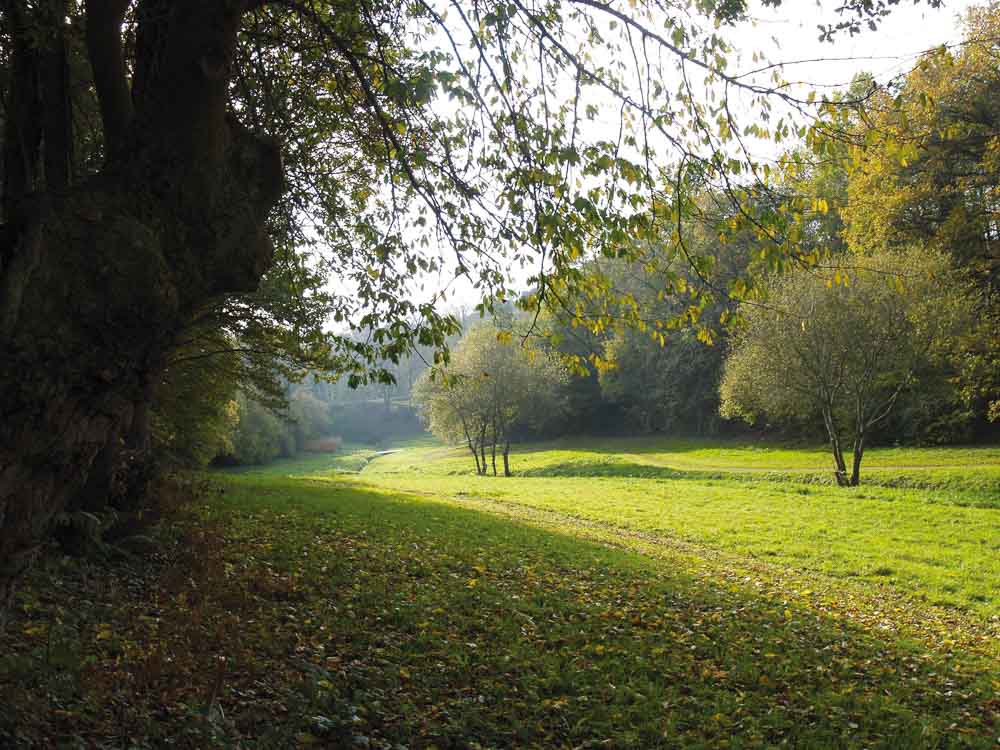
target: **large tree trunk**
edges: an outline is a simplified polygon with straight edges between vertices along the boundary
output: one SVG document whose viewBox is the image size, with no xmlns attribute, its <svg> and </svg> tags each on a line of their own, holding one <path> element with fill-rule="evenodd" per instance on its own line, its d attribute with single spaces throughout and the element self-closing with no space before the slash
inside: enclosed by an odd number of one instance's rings
<svg viewBox="0 0 1000 750">
<path fill-rule="evenodd" d="M 11 83 L 5 138 L 4 228 L 0 260 L 0 604 L 9 596 L 12 582 L 38 549 L 54 517 L 85 487 L 97 456 L 113 465 L 116 440 L 126 435 L 141 441 L 148 408 L 148 384 L 158 378 L 174 340 L 196 313 L 228 293 L 255 289 L 271 260 L 271 247 L 264 230 L 266 216 L 281 194 L 282 172 L 277 145 L 246 132 L 228 110 L 229 70 L 245 0 L 141 0 L 131 97 L 121 57 L 121 29 L 126 0 L 89 0 L 88 43 L 103 117 L 108 166 L 78 186 L 63 186 L 57 138 L 46 133 L 41 142 L 30 121 L 40 96 L 45 110 L 61 95 L 39 86 L 37 53 L 26 40 L 15 37 L 11 70 L 22 76 Z M 7 0 L 8 19 L 32 13 L 14 0 Z M 38 5 L 51 12 L 57 1 Z"/>
<path fill-rule="evenodd" d="M 112 431 L 91 466 L 86 482 L 70 501 L 67 510 L 73 511 L 78 510 L 94 513 L 105 511 L 110 507 L 120 511 L 136 510 L 143 498 L 153 477 L 154 461 L 151 452 L 151 415 L 155 386 L 151 376 L 147 374 L 139 399 L 131 405 L 130 413 L 118 428 Z"/>
</svg>

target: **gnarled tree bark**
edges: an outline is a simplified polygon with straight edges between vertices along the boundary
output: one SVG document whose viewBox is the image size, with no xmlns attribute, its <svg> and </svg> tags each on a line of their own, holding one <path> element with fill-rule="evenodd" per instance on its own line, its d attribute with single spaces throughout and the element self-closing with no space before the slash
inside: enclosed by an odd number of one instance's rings
<svg viewBox="0 0 1000 750">
<path fill-rule="evenodd" d="M 240 22 L 252 0 L 138 0 L 135 72 L 130 86 L 122 53 L 121 28 L 127 0 L 87 0 L 87 39 L 103 122 L 107 162 L 101 173 L 70 183 L 71 141 L 62 129 L 68 82 L 60 65 L 60 34 L 47 13 L 60 16 L 60 0 L 43 1 L 30 10 L 15 0 L 7 0 L 0 8 L 14 40 L 5 137 L 2 247 L 0 251 L 0 590 L 0 604 L 8 598 L 14 581 L 38 548 L 53 519 L 85 487 L 97 456 L 110 452 L 149 407 L 150 392 L 179 333 L 196 312 L 227 294 L 255 289 L 272 258 L 264 221 L 283 190 L 282 169 L 278 145 L 243 128 L 228 107 L 230 70 Z M 27 39 L 32 27 L 51 31 L 41 48 Z"/>
</svg>

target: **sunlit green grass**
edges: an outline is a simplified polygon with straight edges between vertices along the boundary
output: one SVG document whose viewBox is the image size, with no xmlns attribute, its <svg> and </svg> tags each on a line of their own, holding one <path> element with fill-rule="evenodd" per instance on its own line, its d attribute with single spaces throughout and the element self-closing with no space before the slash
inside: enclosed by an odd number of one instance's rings
<svg viewBox="0 0 1000 750">
<path fill-rule="evenodd" d="M 585 439 L 518 446 L 512 458 L 513 473 L 519 477 L 604 477 L 712 481 L 769 482 L 833 486 L 832 462 L 826 451 L 816 448 L 799 449 L 729 443 L 722 446 L 705 441 L 618 438 L 605 440 Z M 1000 508 L 1000 448 L 984 447 L 912 448 L 878 448 L 868 451 L 862 473 L 862 485 L 865 489 L 890 488 L 933 490 L 922 494 L 923 501 Z M 390 473 L 431 476 L 472 475 L 474 465 L 466 449 L 424 444 L 381 459 L 368 470 L 381 475 Z"/>
<path fill-rule="evenodd" d="M 931 604 L 958 608 L 989 617 L 1000 612 L 1000 448 L 873 449 L 868 457 L 872 465 L 885 467 L 918 464 L 932 468 L 881 468 L 881 481 L 847 489 L 812 481 L 812 475 L 798 471 L 827 459 L 821 450 L 684 441 L 619 439 L 566 441 L 530 446 L 513 455 L 514 478 L 477 477 L 471 459 L 463 449 L 425 443 L 377 456 L 361 451 L 364 462 L 361 478 L 380 487 L 467 503 L 480 498 L 660 536 L 809 574 L 895 590 Z M 305 461 L 281 467 L 284 474 L 336 475 L 336 469 Z"/>
<path fill-rule="evenodd" d="M 219 474 L 252 474 L 256 476 L 277 477 L 299 475 L 313 473 L 352 473 L 362 471 L 374 457 L 380 455 L 380 451 L 368 445 L 347 443 L 343 445 L 340 450 L 334 453 L 304 453 L 292 458 L 280 458 L 264 465 L 253 465 L 217 470 Z"/>
<path fill-rule="evenodd" d="M 572 456 L 589 453 L 634 455 L 650 463 L 681 468 L 764 469 L 810 469 L 827 470 L 831 464 L 831 457 L 827 446 L 789 447 L 763 441 L 660 438 L 573 438 L 530 446 L 530 451 L 551 454 L 563 450 Z M 1000 446 L 948 446 L 944 447 L 873 447 L 866 450 L 864 462 L 869 467 L 885 466 L 911 468 L 957 465 L 963 466 L 989 464 L 1000 466 Z"/>
<path fill-rule="evenodd" d="M 383 487 L 461 500 L 463 496 L 484 497 L 666 536 L 796 568 L 842 578 L 858 578 L 899 587 L 935 603 L 964 606 L 994 614 L 1000 613 L 1000 517 L 996 510 L 926 502 L 919 497 L 921 491 L 876 489 L 844 491 L 832 488 L 761 483 L 751 484 L 724 480 L 703 482 L 638 479 L 574 478 L 498 478 L 372 474 L 369 480 Z"/>
<path fill-rule="evenodd" d="M 227 494 L 210 510 L 231 527 L 234 565 L 263 561 L 272 575 L 292 576 L 295 594 L 292 622 L 274 629 L 281 643 L 293 634 L 303 658 L 315 662 L 308 705 L 299 708 L 306 741 L 349 747 L 357 738 L 402 742 L 410 747 L 655 748 L 657 747 L 993 747 L 997 659 L 956 649 L 943 633 L 939 643 L 906 643 L 874 624 L 870 629 L 858 621 L 920 616 L 920 612 L 890 614 L 888 606 L 820 590 L 787 593 L 780 576 L 749 575 L 726 558 L 695 566 L 690 551 L 665 548 L 657 555 L 610 549 L 615 534 L 581 540 L 573 523 L 542 525 L 462 506 L 461 497 L 442 499 L 369 485 L 360 478 L 227 477 Z M 332 719 L 318 735 L 314 716 Z"/>
<path fill-rule="evenodd" d="M 873 466 L 900 467 L 919 464 L 922 468 L 873 468 L 879 479 L 849 490 L 814 481 L 813 475 L 801 470 L 827 461 L 824 451 L 688 441 L 633 439 L 586 439 L 529 446 L 514 453 L 514 478 L 476 477 L 467 451 L 422 440 L 384 454 L 361 448 L 324 462 L 313 458 L 266 468 L 265 474 L 334 476 L 348 467 L 379 487 L 467 503 L 479 498 L 652 534 L 788 569 L 900 592 L 930 604 L 959 608 L 986 617 L 1000 615 L 1000 448 L 874 448 L 867 457 Z"/>
<path fill-rule="evenodd" d="M 304 453 L 292 458 L 279 458 L 267 464 L 261 465 L 253 465 L 211 470 L 215 474 L 252 474 L 256 476 L 278 477 L 285 476 L 299 476 L 307 474 L 354 473 L 364 470 L 373 459 L 385 457 L 405 449 L 416 455 L 423 449 L 438 449 L 440 445 L 429 437 L 396 442 L 387 448 L 378 448 L 362 443 L 344 443 L 336 453 Z"/>
<path fill-rule="evenodd" d="M 730 476 L 750 481 L 773 480 L 833 484 L 832 460 L 828 450 L 820 447 L 796 448 L 734 442 L 714 443 L 709 441 L 638 438 L 583 438 L 515 447 L 512 463 L 515 474 L 522 476 L 625 476 L 673 478 L 720 478 Z M 862 480 L 865 485 L 960 488 L 976 491 L 1000 505 L 1000 446 L 977 447 L 903 448 L 872 448 L 866 452 L 862 468 Z M 426 445 L 379 462 L 379 471 L 404 471 L 410 468 L 433 474 L 470 473 L 474 463 L 465 449 Z"/>
</svg>

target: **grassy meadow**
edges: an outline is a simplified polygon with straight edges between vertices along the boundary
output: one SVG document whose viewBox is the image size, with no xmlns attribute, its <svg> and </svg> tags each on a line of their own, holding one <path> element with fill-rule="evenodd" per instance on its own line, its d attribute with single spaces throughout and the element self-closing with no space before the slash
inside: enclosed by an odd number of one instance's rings
<svg viewBox="0 0 1000 750">
<path fill-rule="evenodd" d="M 840 490 L 825 480 L 827 456 L 819 450 L 687 441 L 579 440 L 533 446 L 513 453 L 514 478 L 476 477 L 464 452 L 425 440 L 382 452 L 358 446 L 250 470 L 213 473 L 212 490 L 166 531 L 161 564 L 136 569 L 126 564 L 101 588 L 74 569 L 39 570 L 39 589 L 29 589 L 0 649 L 0 680 L 19 685 L 11 703 L 88 747 L 124 737 L 136 747 L 311 747 L 428 750 L 432 748 L 923 748 L 1000 747 L 1000 448 L 872 450 L 862 487 Z M 90 605 L 55 616 L 43 588 L 55 579 Z M 107 717 L 97 709 L 110 701 L 119 711 Z M 70 661 L 70 677 L 51 666 Z M 22 736 L 41 730 L 27 721 Z"/>
<path fill-rule="evenodd" d="M 368 466 L 361 476 L 382 487 L 484 506 L 557 514 L 570 523 L 598 524 L 693 545 L 695 549 L 773 563 L 795 572 L 848 581 L 858 579 L 935 604 L 972 609 L 986 616 L 1000 615 L 1000 449 L 893 449 L 872 452 L 863 486 L 847 489 L 833 486 L 825 452 L 744 446 L 717 447 L 706 443 L 637 441 L 615 441 L 582 443 L 581 447 L 543 446 L 514 457 L 515 478 L 476 477 L 470 470 L 471 458 L 458 449 L 420 447 L 389 454 Z M 915 469 L 925 457 L 930 468 Z"/>
</svg>

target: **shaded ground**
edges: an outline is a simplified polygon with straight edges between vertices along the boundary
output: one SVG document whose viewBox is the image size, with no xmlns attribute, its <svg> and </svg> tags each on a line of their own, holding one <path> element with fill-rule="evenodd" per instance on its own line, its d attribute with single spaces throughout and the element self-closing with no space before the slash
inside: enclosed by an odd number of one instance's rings
<svg viewBox="0 0 1000 750">
<path fill-rule="evenodd" d="M 377 459 L 355 478 L 282 477 L 281 472 L 224 476 L 224 494 L 208 495 L 162 533 L 159 554 L 92 565 L 54 560 L 23 591 L 0 644 L 0 747 L 281 747 L 457 748 L 814 747 L 997 747 L 1000 736 L 1000 621 L 982 609 L 936 606 L 915 596 L 891 576 L 851 579 L 832 576 L 799 559 L 744 554 L 733 545 L 665 532 L 620 512 L 608 519 L 596 504 L 586 513 L 579 496 L 559 499 L 560 490 L 582 487 L 557 476 L 504 481 L 508 496 L 479 492 L 467 476 L 409 476 L 409 482 L 438 482 L 419 493 L 370 484 L 402 482 L 411 471 L 404 452 Z M 699 482 L 584 478 L 599 496 L 620 480 L 638 509 L 654 484 L 697 493 Z M 853 500 L 951 514 L 996 512 L 901 497 Z M 533 506 L 524 488 L 551 487 Z M 723 496 L 746 486 L 720 484 Z"/>
</svg>

